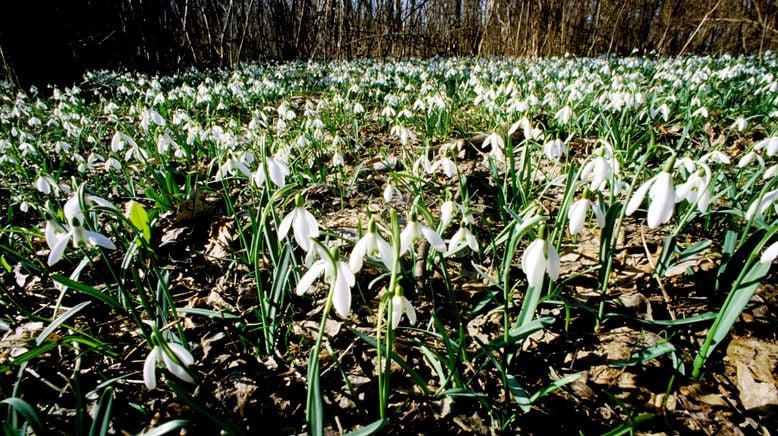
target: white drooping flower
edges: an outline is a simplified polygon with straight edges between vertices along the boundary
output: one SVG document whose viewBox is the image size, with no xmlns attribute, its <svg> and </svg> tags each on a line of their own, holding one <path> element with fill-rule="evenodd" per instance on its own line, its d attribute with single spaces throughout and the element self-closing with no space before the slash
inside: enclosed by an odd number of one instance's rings
<svg viewBox="0 0 778 436">
<path fill-rule="evenodd" d="M 296 294 L 301 295 L 307 292 L 317 278 L 323 274 L 326 282 L 330 285 L 332 294 L 332 304 L 338 314 L 343 318 L 347 317 L 350 311 L 351 299 L 351 289 L 356 283 L 354 272 L 350 268 L 349 264 L 338 259 L 337 248 L 331 259 L 327 255 L 313 263 L 309 269 L 300 279 L 296 288 Z"/>
<path fill-rule="evenodd" d="M 457 170 L 456 164 L 449 158 L 444 156 L 440 158 L 431 164 L 430 171 L 433 173 L 439 170 L 443 172 L 446 177 L 451 178 L 456 174 Z"/>
<path fill-rule="evenodd" d="M 190 352 L 178 343 L 172 342 L 167 342 L 165 346 L 175 358 L 171 357 L 160 345 L 155 345 L 144 361 L 143 375 L 144 383 L 149 390 L 155 389 L 157 385 L 156 368 L 158 363 L 163 363 L 169 372 L 181 380 L 192 384 L 194 381 L 187 369 L 194 363 L 194 359 Z"/>
<path fill-rule="evenodd" d="M 37 178 L 35 186 L 38 191 L 45 195 L 51 194 L 52 188 L 56 191 L 59 191 L 59 187 L 52 177 L 46 175 L 42 175 Z"/>
<path fill-rule="evenodd" d="M 637 189 L 628 203 L 625 213 L 628 216 L 632 215 L 648 193 L 651 200 L 648 210 L 647 220 L 649 228 L 654 228 L 669 221 L 673 214 L 675 202 L 675 191 L 671 174 L 663 170 L 660 174 L 650 179 Z"/>
<path fill-rule="evenodd" d="M 415 309 L 408 299 L 403 295 L 398 295 L 396 292 L 392 299 L 392 329 L 396 329 L 399 325 L 403 314 L 407 315 L 410 324 L 415 325 L 417 319 Z"/>
<path fill-rule="evenodd" d="M 446 256 L 450 256 L 458 252 L 462 247 L 468 246 L 473 251 L 477 252 L 479 249 L 479 245 L 477 240 L 473 234 L 464 226 L 460 226 L 459 230 L 450 238 L 448 249 L 445 254 Z"/>
<path fill-rule="evenodd" d="M 691 173 L 685 182 L 677 187 L 675 191 L 675 203 L 685 200 L 692 204 L 696 204 L 700 212 L 705 212 L 711 201 L 710 185 L 712 177 L 711 170 L 707 164 L 698 162 L 696 165 L 697 169 Z"/>
<path fill-rule="evenodd" d="M 774 136 L 763 139 L 754 145 L 754 149 L 759 151 L 765 148 L 767 156 L 773 156 L 778 154 L 778 136 Z"/>
<path fill-rule="evenodd" d="M 594 151 L 582 169 L 581 174 L 581 180 L 585 180 L 590 182 L 589 189 L 592 191 L 604 191 L 609 181 L 618 175 L 620 167 L 612 148 L 609 144 L 605 143 Z M 618 185 L 617 183 L 611 188 L 615 191 Z"/>
<path fill-rule="evenodd" d="M 75 193 L 64 205 L 63 210 L 67 223 L 61 224 L 53 220 L 47 220 L 45 231 L 46 240 L 50 250 L 47 262 L 50 267 L 61 260 L 68 242 L 72 242 L 73 247 L 77 248 L 81 247 L 88 248 L 99 246 L 109 249 L 116 249 L 115 244 L 107 237 L 99 233 L 87 230 L 83 226 L 86 219 L 79 200 L 79 193 Z M 95 205 L 115 209 L 114 205 L 99 197 L 86 194 L 82 196 L 86 204 L 82 205 L 87 209 Z"/>
<path fill-rule="evenodd" d="M 353 249 L 349 258 L 349 265 L 352 272 L 356 273 L 361 270 L 363 264 L 364 258 L 368 256 L 380 259 L 386 268 L 391 271 L 393 267 L 393 251 L 391 245 L 378 233 L 377 226 L 373 218 L 371 218 L 368 227 L 368 231 L 363 237 L 358 240 Z"/>
<path fill-rule="evenodd" d="M 295 200 L 295 208 L 281 220 L 278 230 L 278 236 L 279 240 L 284 239 L 291 228 L 296 242 L 304 251 L 309 252 L 313 246 L 313 239 L 317 238 L 320 234 L 318 224 L 314 216 L 304 208 L 304 203 L 301 195 L 298 195 Z"/>
<path fill-rule="evenodd" d="M 778 240 L 766 248 L 763 252 L 760 258 L 760 263 L 772 263 L 778 256 Z"/>
<path fill-rule="evenodd" d="M 279 159 L 269 157 L 265 159 L 265 164 L 260 164 L 257 170 L 254 172 L 252 177 L 254 182 L 257 187 L 264 187 L 267 176 L 265 169 L 267 165 L 267 173 L 269 173 L 269 178 L 277 187 L 282 188 L 285 186 L 285 177 L 289 175 L 290 173 L 289 169 L 286 164 Z"/>
<path fill-rule="evenodd" d="M 554 119 L 563 125 L 567 125 L 574 116 L 572 109 L 568 106 L 564 106 L 554 115 Z"/>
<path fill-rule="evenodd" d="M 505 142 L 502 136 L 498 132 L 493 132 L 487 136 L 482 145 L 482 148 L 487 148 L 491 147 L 489 154 L 496 162 L 501 163 L 506 163 Z"/>
<path fill-rule="evenodd" d="M 411 214 L 408 223 L 401 233 L 400 237 L 401 241 L 400 256 L 404 255 L 412 246 L 414 242 L 423 238 L 426 239 L 435 250 L 442 253 L 446 251 L 445 243 L 438 233 L 427 225 L 417 222 L 414 214 Z"/>
<path fill-rule="evenodd" d="M 560 139 L 556 139 L 545 142 L 543 149 L 543 152 L 547 159 L 557 162 L 559 158 L 567 153 L 567 147 L 564 141 Z"/>
<path fill-rule="evenodd" d="M 759 198 L 753 202 L 747 211 L 745 217 L 748 221 L 756 217 L 761 217 L 769 208 L 775 201 L 778 197 L 778 190 L 774 190 L 766 193 L 760 198 Z"/>
<path fill-rule="evenodd" d="M 603 210 L 596 204 L 587 198 L 585 193 L 584 197 L 578 200 L 571 205 L 568 213 L 569 227 L 569 231 L 572 236 L 580 232 L 583 228 L 586 218 L 588 209 L 591 209 L 595 215 L 598 227 L 603 228 L 605 224 L 605 216 Z"/>
<path fill-rule="evenodd" d="M 625 213 L 628 217 L 633 214 L 643 201 L 647 193 L 650 199 L 647 217 L 648 226 L 653 229 L 669 221 L 673 214 L 676 201 L 676 191 L 673 180 L 672 172 L 674 168 L 682 167 L 691 173 L 695 172 L 695 167 L 701 165 L 687 158 L 677 160 L 674 155 L 668 160 L 660 173 L 647 181 L 634 192 L 626 208 Z M 688 187 L 690 192 L 695 185 L 699 189 L 698 181 L 694 181 Z M 697 194 L 695 194 L 695 202 L 697 199 Z"/>
<path fill-rule="evenodd" d="M 743 168 L 747 166 L 756 160 L 762 168 L 765 164 L 764 159 L 758 154 L 754 151 L 750 151 L 741 157 L 738 162 L 737 167 L 739 168 Z"/>
<path fill-rule="evenodd" d="M 536 287 L 542 284 L 544 273 L 548 275 L 551 280 L 557 281 L 561 268 L 559 256 L 555 248 L 551 243 L 540 237 L 532 242 L 525 251 L 522 257 L 521 267 L 527 278 L 529 287 Z"/>
</svg>

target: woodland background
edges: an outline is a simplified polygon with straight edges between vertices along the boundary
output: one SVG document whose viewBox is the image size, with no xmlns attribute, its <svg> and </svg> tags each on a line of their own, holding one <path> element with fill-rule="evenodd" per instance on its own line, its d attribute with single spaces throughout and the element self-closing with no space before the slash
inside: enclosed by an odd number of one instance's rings
<svg viewBox="0 0 778 436">
<path fill-rule="evenodd" d="M 0 7 L 0 76 L 22 85 L 76 82 L 86 70 L 107 68 L 166 73 L 189 67 L 228 67 L 244 61 L 267 60 L 350 59 L 368 57 L 490 56 L 621 55 L 633 53 L 682 54 L 761 53 L 778 49 L 778 0 L 66 0 L 5 0 Z"/>
</svg>

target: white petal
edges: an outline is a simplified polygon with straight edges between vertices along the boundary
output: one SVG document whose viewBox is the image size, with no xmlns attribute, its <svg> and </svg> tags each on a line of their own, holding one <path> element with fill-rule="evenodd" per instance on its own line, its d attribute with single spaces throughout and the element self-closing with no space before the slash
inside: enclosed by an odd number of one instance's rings
<svg viewBox="0 0 778 436">
<path fill-rule="evenodd" d="M 403 310 L 403 304 L 402 297 L 398 296 L 399 295 L 394 295 L 391 302 L 392 306 L 392 329 L 396 329 L 399 325 L 401 318 Z"/>
<path fill-rule="evenodd" d="M 349 258 L 349 266 L 352 271 L 356 273 L 356 272 L 360 271 L 363 264 L 363 261 L 367 251 L 367 235 L 365 235 L 357 242 L 352 250 L 351 254 Z"/>
<path fill-rule="evenodd" d="M 601 207 L 597 204 L 590 202 L 590 204 L 595 215 L 598 227 L 603 228 L 604 228 L 605 224 L 605 214 Z"/>
<path fill-rule="evenodd" d="M 303 294 L 308 291 L 311 286 L 316 279 L 323 273 L 327 264 L 324 260 L 317 260 L 309 269 L 300 279 L 297 286 L 295 291 L 298 296 Z"/>
<path fill-rule="evenodd" d="M 473 234 L 469 231 L 466 230 L 465 237 L 466 240 L 468 245 L 472 251 L 479 251 L 479 245 L 477 240 Z"/>
<path fill-rule="evenodd" d="M 569 233 L 573 235 L 577 234 L 583 228 L 589 201 L 585 198 L 576 201 L 570 208 L 568 213 L 569 227 Z"/>
<path fill-rule="evenodd" d="M 415 325 L 417 318 L 415 309 L 408 299 L 407 298 L 403 296 L 402 298 L 403 300 L 405 312 L 411 325 Z"/>
<path fill-rule="evenodd" d="M 639 187 L 633 194 L 632 197 L 628 203 L 626 208 L 625 215 L 630 216 L 634 213 L 643 201 L 646 194 L 654 182 L 655 178 L 652 178 Z"/>
<path fill-rule="evenodd" d="M 157 384 L 156 375 L 156 364 L 161 358 L 160 353 L 162 352 L 158 346 L 154 346 L 154 347 L 148 355 L 144 361 L 143 374 L 144 383 L 149 390 L 155 389 Z"/>
<path fill-rule="evenodd" d="M 87 231 L 86 230 L 86 234 L 89 240 L 92 245 L 97 245 L 112 250 L 117 249 L 115 245 L 110 239 L 103 235 L 95 232 Z"/>
<path fill-rule="evenodd" d="M 179 365 L 172 360 L 165 352 L 161 351 L 163 361 L 168 371 L 181 380 L 189 383 L 193 383 L 194 381 L 190 374 L 186 370 L 183 366 Z"/>
<path fill-rule="evenodd" d="M 386 240 L 379 236 L 377 238 L 377 243 L 381 258 L 382 261 L 387 270 L 391 271 L 394 266 L 394 251 L 391 245 L 390 246 Z"/>
<path fill-rule="evenodd" d="M 531 287 L 535 287 L 542 283 L 543 275 L 546 265 L 546 261 L 544 251 L 544 247 L 545 241 L 540 239 L 535 239 L 526 249 L 522 257 L 522 269 L 527 277 L 528 285 Z"/>
<path fill-rule="evenodd" d="M 550 279 L 556 282 L 559 276 L 561 267 L 560 263 L 560 259 L 557 251 L 554 246 L 550 243 L 546 241 L 545 245 L 547 258 L 546 265 L 546 270 L 548 275 Z"/>
<path fill-rule="evenodd" d="M 279 226 L 278 231 L 278 236 L 279 240 L 285 238 L 289 231 L 297 214 L 297 207 L 288 214 L 283 218 Z"/>
<path fill-rule="evenodd" d="M 665 223 L 670 220 L 674 211 L 674 189 L 671 175 L 663 171 L 658 176 L 651 188 L 649 194 L 652 200 L 648 210 L 648 215 L 647 219 L 649 228 L 655 228 L 661 224 Z"/>
<path fill-rule="evenodd" d="M 52 266 L 58 262 L 63 257 L 64 251 L 68 241 L 72 236 L 72 232 L 69 232 L 64 236 L 60 239 L 57 242 L 51 249 L 47 262 L 48 266 Z"/>
<path fill-rule="evenodd" d="M 172 342 L 166 343 L 170 349 L 176 356 L 183 365 L 187 367 L 194 363 L 194 359 L 190 352 L 180 344 Z"/>
<path fill-rule="evenodd" d="M 453 214 L 457 205 L 454 202 L 449 200 L 443 203 L 441 207 L 441 219 L 440 221 L 441 229 L 445 229 L 450 223 L 453 217 Z"/>
<path fill-rule="evenodd" d="M 410 222 L 401 233 L 400 237 L 401 243 L 400 256 L 404 255 L 410 248 L 412 246 L 414 239 L 418 237 L 419 230 L 417 222 Z"/>
<path fill-rule="evenodd" d="M 338 314 L 343 318 L 348 317 L 351 303 L 351 294 L 350 287 L 348 283 L 349 279 L 347 276 L 350 271 L 344 275 L 344 271 L 338 268 L 338 275 L 334 284 L 333 299 L 333 306 Z M 351 278 L 352 280 L 354 278 L 352 273 Z"/>
<path fill-rule="evenodd" d="M 761 263 L 770 263 L 774 261 L 778 255 L 778 240 L 766 248 L 762 254 L 760 260 Z"/>
<path fill-rule="evenodd" d="M 73 218 L 77 218 L 81 225 L 83 224 L 84 216 L 79 203 L 78 194 L 76 194 L 69 198 L 63 207 L 63 211 L 67 221 L 67 224 L 72 224 Z"/>
<path fill-rule="evenodd" d="M 289 171 L 285 164 L 281 162 L 274 159 L 268 159 L 268 169 L 270 173 L 270 178 L 273 183 L 280 188 L 283 188 L 285 185 L 285 178 L 289 173 Z"/>
<path fill-rule="evenodd" d="M 446 251 L 446 247 L 445 243 L 441 237 L 436 231 L 425 225 L 421 225 L 421 232 L 424 237 L 430 244 L 435 250 L 442 253 Z"/>
</svg>

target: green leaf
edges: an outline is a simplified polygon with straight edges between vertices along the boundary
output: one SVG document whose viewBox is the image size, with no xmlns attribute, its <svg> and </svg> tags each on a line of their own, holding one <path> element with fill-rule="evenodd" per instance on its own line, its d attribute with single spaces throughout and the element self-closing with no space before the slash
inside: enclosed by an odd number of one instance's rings
<svg viewBox="0 0 778 436">
<path fill-rule="evenodd" d="M 70 309 L 64 313 L 43 330 L 40 335 L 36 339 L 36 345 L 40 346 L 54 331 L 57 327 L 76 314 L 85 307 L 91 303 L 87 301 L 79 304 Z"/>
<path fill-rule="evenodd" d="M 584 373 L 573 373 L 559 379 L 555 380 L 551 383 L 533 394 L 530 398 L 530 402 L 533 403 L 542 397 L 562 387 L 579 379 Z"/>
<path fill-rule="evenodd" d="M 675 352 L 675 347 L 669 342 L 663 342 L 644 349 L 632 354 L 629 359 L 611 362 L 609 366 L 616 367 L 625 367 L 643 363 L 647 361 L 652 360 L 666 354 Z"/>
<path fill-rule="evenodd" d="M 632 418 L 617 427 L 603 434 L 603 436 L 618 436 L 622 435 L 626 433 L 634 433 L 634 429 L 640 424 L 653 418 L 655 415 L 648 413 L 644 413 Z"/>
<path fill-rule="evenodd" d="M 181 418 L 176 420 L 172 420 L 153 428 L 146 432 L 142 433 L 143 436 L 162 436 L 184 427 L 190 422 Z"/>
<path fill-rule="evenodd" d="M 512 395 L 514 400 L 521 409 L 522 411 L 526 413 L 530 411 L 532 402 L 528 394 L 524 389 L 519 383 L 513 375 L 507 374 L 506 376 L 508 384 L 508 388 Z"/>
<path fill-rule="evenodd" d="M 370 435 L 378 431 L 384 427 L 388 423 L 388 419 L 380 419 L 362 428 L 346 434 L 346 436 L 365 436 Z"/>
<path fill-rule="evenodd" d="M 88 295 L 104 303 L 114 309 L 118 309 L 122 307 L 118 301 L 109 295 L 106 294 L 97 289 L 81 283 L 59 274 L 53 274 L 49 277 L 54 281 L 59 283 L 67 287 Z"/>
<path fill-rule="evenodd" d="M 45 434 L 42 427 L 39 417 L 35 409 L 27 402 L 17 397 L 10 397 L 0 401 L 0 404 L 8 405 L 11 408 L 16 412 L 22 415 L 26 421 L 32 428 L 35 434 L 41 435 Z"/>
<path fill-rule="evenodd" d="M 131 200 L 129 211 L 129 220 L 135 227 L 141 231 L 146 242 L 149 243 L 151 239 L 151 230 L 148 221 L 148 215 L 146 211 L 140 203 Z"/>
<path fill-rule="evenodd" d="M 109 431 L 111 418 L 111 413 L 114 396 L 112 388 L 107 388 L 100 397 L 96 414 L 89 431 L 89 436 L 93 436 L 97 435 L 102 436 L 107 435 Z"/>
</svg>

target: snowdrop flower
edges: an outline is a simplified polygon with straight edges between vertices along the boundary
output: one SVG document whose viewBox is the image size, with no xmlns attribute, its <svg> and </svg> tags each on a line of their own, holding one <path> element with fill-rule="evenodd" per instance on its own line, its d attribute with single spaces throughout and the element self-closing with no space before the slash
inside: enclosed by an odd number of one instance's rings
<svg viewBox="0 0 778 436">
<path fill-rule="evenodd" d="M 556 281 L 559 275 L 561 266 L 559 256 L 554 246 L 542 236 L 543 231 L 542 228 L 539 237 L 532 242 L 527 248 L 523 254 L 522 259 L 522 269 L 527 277 L 529 287 L 536 287 L 542 284 L 544 272 L 546 273 L 552 281 Z"/>
<path fill-rule="evenodd" d="M 760 258 L 760 263 L 772 263 L 778 256 L 778 240 L 766 248 L 763 252 Z"/>
<path fill-rule="evenodd" d="M 725 165 L 730 165 L 731 161 L 728 155 L 724 153 L 717 150 L 714 150 L 702 156 L 699 160 L 700 163 L 705 163 L 709 161 Z"/>
<path fill-rule="evenodd" d="M 742 117 L 741 117 L 737 119 L 736 119 L 730 127 L 730 128 L 738 130 L 739 132 L 743 132 L 747 127 L 748 123 L 746 119 Z"/>
<path fill-rule="evenodd" d="M 708 118 L 709 114 L 707 108 L 705 107 L 701 107 L 694 111 L 691 115 L 692 118 L 698 117 L 698 116 L 702 118 Z"/>
<path fill-rule="evenodd" d="M 104 170 L 107 171 L 120 171 L 122 167 L 121 163 L 117 160 L 112 157 L 110 158 L 104 162 Z"/>
<path fill-rule="evenodd" d="M 435 250 L 442 253 L 446 251 L 445 243 L 438 233 L 426 225 L 419 223 L 416 219 L 415 213 L 412 212 L 409 217 L 409 220 L 404 230 L 402 231 L 400 236 L 401 240 L 400 256 L 404 255 L 411 247 L 414 242 L 423 238 L 426 239 Z"/>
<path fill-rule="evenodd" d="M 409 129 L 404 126 L 400 125 L 396 125 L 391 128 L 390 134 L 397 137 L 401 140 L 400 141 L 403 146 L 407 145 L 416 141 L 416 135 Z"/>
<path fill-rule="evenodd" d="M 457 170 L 456 164 L 449 158 L 444 156 L 433 162 L 430 168 L 430 172 L 433 173 L 439 170 L 443 172 L 446 177 L 451 178 L 456 174 Z"/>
<path fill-rule="evenodd" d="M 763 180 L 767 180 L 771 179 L 776 176 L 777 173 L 778 175 L 778 164 L 774 165 L 773 165 L 767 169 L 763 175 Z"/>
<path fill-rule="evenodd" d="M 610 145 L 606 143 L 592 152 L 592 157 L 583 167 L 581 173 L 581 180 L 590 180 L 589 190 L 593 191 L 604 191 L 607 184 L 613 176 L 617 175 L 619 171 L 619 164 Z"/>
<path fill-rule="evenodd" d="M 397 188 L 392 184 L 387 182 L 384 187 L 383 194 L 383 198 L 386 203 L 391 203 L 394 197 L 397 196 L 398 200 L 402 200 L 401 194 L 398 188 Z"/>
<path fill-rule="evenodd" d="M 175 141 L 170 135 L 169 133 L 166 133 L 158 135 L 157 140 L 157 150 L 159 154 L 166 154 L 172 146 L 178 149 L 178 145 Z"/>
<path fill-rule="evenodd" d="M 568 106 L 566 106 L 561 109 L 554 115 L 554 119 L 563 125 L 567 125 L 571 119 L 574 115 L 572 109 Z"/>
<path fill-rule="evenodd" d="M 773 137 L 769 137 L 762 140 L 753 146 L 755 150 L 761 150 L 765 147 L 767 156 L 773 156 L 778 154 L 778 135 Z"/>
<path fill-rule="evenodd" d="M 421 176 L 422 175 L 432 173 L 432 165 L 427 157 L 425 151 L 414 163 L 412 169 L 414 173 Z"/>
<path fill-rule="evenodd" d="M 596 204 L 589 199 L 588 192 L 585 192 L 582 198 L 573 203 L 568 211 L 569 229 L 570 235 L 575 235 L 582 230 L 585 222 L 588 209 L 591 209 L 595 215 L 598 227 L 603 228 L 605 224 L 605 216 L 603 210 Z"/>
<path fill-rule="evenodd" d="M 657 117 L 657 115 L 661 115 L 662 118 L 665 123 L 669 120 L 670 110 L 669 106 L 665 103 L 664 103 L 658 108 L 650 111 L 649 114 L 652 119 L 658 118 Z"/>
<path fill-rule="evenodd" d="M 68 242 L 71 241 L 74 248 L 83 247 L 87 248 L 96 246 L 100 246 L 111 250 L 116 249 L 115 244 L 104 235 L 84 229 L 78 220 L 74 218 L 72 226 L 60 224 L 52 220 L 47 220 L 46 224 L 45 233 L 46 241 L 50 249 L 47 264 L 52 266 L 61 260 Z"/>
<path fill-rule="evenodd" d="M 339 167 L 344 165 L 345 163 L 344 157 L 342 153 L 340 151 L 336 151 L 333 155 L 332 158 L 332 162 L 331 162 L 333 167 Z"/>
<path fill-rule="evenodd" d="M 153 123 L 158 126 L 165 126 L 165 121 L 160 114 L 156 111 L 152 109 L 144 109 L 141 114 L 141 120 L 140 125 L 143 130 L 148 130 L 151 123 Z"/>
<path fill-rule="evenodd" d="M 358 240 L 353 249 L 349 258 L 349 266 L 352 272 L 356 273 L 361 270 L 364 258 L 368 256 L 379 258 L 387 269 L 391 271 L 393 267 L 393 261 L 394 257 L 392 247 L 388 243 L 378 232 L 374 218 L 371 217 L 368 226 L 368 231 L 362 238 Z"/>
<path fill-rule="evenodd" d="M 647 192 L 651 201 L 648 211 L 648 215 L 647 219 L 649 228 L 653 229 L 669 221 L 674 211 L 675 197 L 675 190 L 671 174 L 667 170 L 663 170 L 660 174 L 650 179 L 635 191 L 626 208 L 626 215 L 631 216 L 642 202 Z"/>
<path fill-rule="evenodd" d="M 753 202 L 747 211 L 745 216 L 747 220 L 751 220 L 756 217 L 761 217 L 778 197 L 778 190 L 774 190 L 766 193 L 760 198 Z"/>
<path fill-rule="evenodd" d="M 252 178 L 256 186 L 260 188 L 264 186 L 267 177 L 266 176 L 265 167 L 266 165 L 270 180 L 278 187 L 282 189 L 285 185 L 285 177 L 289 175 L 290 173 L 289 169 L 285 163 L 275 158 L 269 157 L 265 159 L 265 165 L 260 164 L 257 170 L 253 173 Z"/>
<path fill-rule="evenodd" d="M 241 174 L 248 178 L 252 176 L 251 172 L 244 162 L 239 159 L 234 158 L 230 158 L 221 166 L 216 176 L 216 181 L 221 181 L 226 177 Z"/>
<path fill-rule="evenodd" d="M 698 163 L 696 170 L 692 172 L 684 183 L 678 186 L 675 192 L 675 203 L 685 200 L 691 203 L 696 204 L 700 212 L 705 212 L 711 200 L 710 190 L 709 187 L 712 177 L 710 168 L 705 163 Z"/>
<path fill-rule="evenodd" d="M 301 278 L 296 288 L 296 295 L 302 295 L 308 291 L 316 279 L 323 274 L 326 282 L 330 285 L 330 289 L 332 293 L 332 304 L 338 314 L 344 318 L 348 316 L 350 310 L 351 300 L 351 289 L 355 284 L 355 277 L 354 272 L 350 269 L 349 264 L 338 259 L 339 254 L 336 247 L 331 258 L 329 254 L 313 263 L 309 269 Z"/>
<path fill-rule="evenodd" d="M 511 125 L 508 131 L 508 135 L 512 136 L 520 127 L 523 131 L 523 135 L 525 140 L 535 140 L 540 141 L 543 137 L 543 132 L 538 128 L 533 127 L 530 121 L 525 117 Z"/>
<path fill-rule="evenodd" d="M 482 149 L 483 148 L 491 147 L 489 153 L 493 158 L 496 162 L 505 163 L 507 158 L 504 151 L 505 149 L 505 142 L 503 138 L 500 134 L 494 132 L 487 136 L 482 145 Z"/>
<path fill-rule="evenodd" d="M 415 309 L 408 299 L 401 293 L 395 292 L 395 294 L 392 298 L 392 329 L 396 329 L 399 325 L 403 314 L 407 315 L 410 324 L 415 325 L 417 319 Z"/>
<path fill-rule="evenodd" d="M 441 213 L 440 228 L 442 233 L 446 229 L 452 220 L 454 213 L 457 209 L 462 207 L 451 200 L 446 200 L 441 206 Z"/>
<path fill-rule="evenodd" d="M 448 249 L 445 254 L 447 257 L 453 255 L 466 245 L 473 251 L 476 252 L 479 250 L 479 245 L 474 235 L 464 226 L 460 226 L 459 230 L 450 238 Z"/>
<path fill-rule="evenodd" d="M 50 194 L 53 187 L 56 192 L 60 189 L 52 177 L 46 175 L 42 175 L 37 178 L 35 185 L 36 189 L 43 194 L 46 195 Z"/>
<path fill-rule="evenodd" d="M 111 145 L 111 151 L 116 152 L 122 151 L 127 144 L 134 148 L 138 147 L 137 143 L 129 136 L 122 132 L 116 131 L 112 138 Z"/>
<path fill-rule="evenodd" d="M 544 144 L 543 151 L 544 155 L 550 160 L 557 162 L 561 156 L 567 153 L 567 147 L 564 141 L 557 139 L 553 139 L 555 140 L 548 141 Z"/>
<path fill-rule="evenodd" d="M 312 240 L 320 236 L 318 224 L 314 216 L 304 208 L 304 204 L 302 196 L 298 194 L 295 200 L 295 208 L 283 218 L 278 229 L 278 236 L 279 240 L 285 238 L 291 228 L 293 228 L 294 237 L 296 242 L 304 251 L 309 252 L 314 244 Z"/>
<path fill-rule="evenodd" d="M 764 167 L 765 163 L 763 158 L 760 155 L 753 151 L 751 151 L 741 157 L 737 164 L 738 168 L 743 168 L 747 166 L 756 159 L 760 166 Z"/>
<path fill-rule="evenodd" d="M 143 375 L 144 383 L 149 390 L 155 389 L 157 384 L 156 371 L 156 367 L 158 363 L 163 363 L 169 372 L 181 380 L 190 383 L 194 383 L 193 379 L 186 369 L 194 363 L 194 359 L 189 351 L 179 344 L 172 342 L 167 342 L 165 346 L 175 358 L 175 361 L 164 349 L 158 345 L 154 346 L 144 362 Z"/>
</svg>

